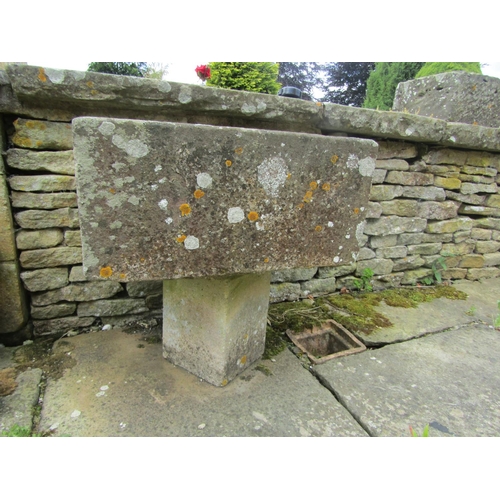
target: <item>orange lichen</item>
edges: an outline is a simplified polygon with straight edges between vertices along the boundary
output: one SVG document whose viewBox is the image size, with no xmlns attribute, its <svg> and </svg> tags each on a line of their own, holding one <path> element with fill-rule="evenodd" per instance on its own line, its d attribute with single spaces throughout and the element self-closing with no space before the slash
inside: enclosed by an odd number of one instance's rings
<svg viewBox="0 0 500 500">
<path fill-rule="evenodd" d="M 292 175 L 291 173 L 287 173 L 287 179 L 289 179 L 293 176 Z"/>
<path fill-rule="evenodd" d="M 479 122 L 475 121 L 474 120 L 473 125 L 477 126 L 479 124 L 477 123 Z"/>
<path fill-rule="evenodd" d="M 304 202 L 308 203 L 311 202 L 313 196 L 313 192 L 311 191 L 307 191 L 303 199 L 303 203 Z"/>
<path fill-rule="evenodd" d="M 31 121 L 26 121 L 25 125 L 26 125 L 27 128 L 33 129 L 35 126 L 35 122 L 34 122 L 30 120 Z"/>
<path fill-rule="evenodd" d="M 227 167 L 231 167 L 232 163 L 232 162 L 231 160 L 227 160 L 226 159 L 225 164 Z"/>
<path fill-rule="evenodd" d="M 198 199 L 202 198 L 205 194 L 203 190 L 198 189 L 194 192 L 194 196 L 197 200 Z"/>
<path fill-rule="evenodd" d="M 92 81 L 87 81 L 86 84 L 89 88 L 92 88 L 94 84 L 93 83 Z"/>
<path fill-rule="evenodd" d="M 254 211 L 251 211 L 248 215 L 248 219 L 252 222 L 256 221 L 259 217 L 258 213 Z"/>
<path fill-rule="evenodd" d="M 39 80 L 43 82 L 46 82 L 47 80 L 47 78 L 45 74 L 44 68 L 39 68 L 38 77 Z"/>
<path fill-rule="evenodd" d="M 316 102 L 316 104 L 318 107 L 322 106 L 322 103 L 320 102 Z"/>
<path fill-rule="evenodd" d="M 300 203 L 297 207 L 299 209 L 305 208 L 304 207 L 304 203 Z"/>
<path fill-rule="evenodd" d="M 115 194 L 116 192 L 116 190 L 114 188 L 110 188 L 109 191 L 110 193 Z"/>
<path fill-rule="evenodd" d="M 318 184 L 316 181 L 312 181 L 311 183 L 310 181 L 310 187 L 312 191 L 313 189 L 313 192 L 316 188 L 317 190 Z"/>
<path fill-rule="evenodd" d="M 97 95 L 98 93 L 98 91 L 94 89 L 93 89 L 89 92 L 93 95 Z"/>
<path fill-rule="evenodd" d="M 112 268 L 108 266 L 106 267 L 101 268 L 99 273 L 102 278 L 109 278 L 113 273 Z"/>
<path fill-rule="evenodd" d="M 240 359 L 240 363 L 243 364 L 245 364 L 247 361 L 247 356 L 245 355 Z"/>
<path fill-rule="evenodd" d="M 120 279 L 124 279 L 126 278 L 126 274 L 124 273 L 120 273 L 119 275 Z"/>
<path fill-rule="evenodd" d="M 327 183 L 323 183 L 322 188 L 321 186 L 322 190 L 326 191 L 330 191 L 331 188 L 330 183 L 326 182 Z"/>
<path fill-rule="evenodd" d="M 354 208 L 354 211 L 353 209 L 354 214 L 357 214 L 355 215 L 359 214 L 360 210 L 359 208 Z"/>
<path fill-rule="evenodd" d="M 140 258 L 140 262 L 143 263 L 145 262 L 145 258 Z"/>
<path fill-rule="evenodd" d="M 243 148 L 241 147 L 239 147 L 235 149 L 235 153 L 239 155 L 242 154 L 243 150 Z"/>
<path fill-rule="evenodd" d="M 338 161 L 339 157 L 337 155 L 333 155 L 331 158 L 332 165 L 333 164 L 334 164 Z"/>
<path fill-rule="evenodd" d="M 264 258 L 263 262 L 264 260 L 264 263 L 268 263 L 269 262 L 269 258 Z"/>
<path fill-rule="evenodd" d="M 186 235 L 179 235 L 176 239 L 177 242 L 179 243 L 183 243 L 185 241 L 186 237 Z"/>
<path fill-rule="evenodd" d="M 319 225 L 318 224 L 315 228 L 316 233 L 317 232 L 321 232 L 323 229 L 323 227 Z"/>
<path fill-rule="evenodd" d="M 191 212 L 191 206 L 190 208 L 189 204 L 183 204 L 181 205 L 180 205 L 179 209 L 181 213 L 181 216 L 186 216 L 190 214 Z"/>
</svg>

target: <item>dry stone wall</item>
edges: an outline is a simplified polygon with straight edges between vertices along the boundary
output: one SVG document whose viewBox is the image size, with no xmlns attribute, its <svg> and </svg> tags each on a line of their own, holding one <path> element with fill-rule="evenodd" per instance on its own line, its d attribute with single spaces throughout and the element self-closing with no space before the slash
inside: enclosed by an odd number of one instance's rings
<svg viewBox="0 0 500 500">
<path fill-rule="evenodd" d="M 285 270 L 273 273 L 270 301 L 276 302 L 326 294 L 354 287 L 354 281 L 367 267 L 374 271 L 373 285 L 376 289 L 415 284 L 433 275 L 433 266 L 442 261 L 447 265 L 441 276 L 447 280 L 465 279 L 474 280 L 500 276 L 500 145 L 498 130 L 459 124 L 447 124 L 439 120 L 394 113 L 347 109 L 344 119 L 340 119 L 344 106 L 326 106 L 320 122 L 315 120 L 315 126 L 297 124 L 282 128 L 311 129 L 311 133 L 354 135 L 377 140 L 379 148 L 362 243 L 356 262 L 343 266 Z M 35 336 L 67 332 L 74 329 L 111 324 L 122 324 L 135 320 L 162 321 L 162 282 L 123 283 L 85 280 L 83 272 L 70 116 L 78 116 L 81 111 L 65 112 L 64 121 L 56 121 L 62 114 L 51 110 L 52 120 L 33 118 L 43 112 L 32 113 L 16 104 L 15 112 L 1 111 L 7 139 L 3 180 L 10 204 L 12 231 L 17 249 L 9 258 L 21 281 L 29 307 L 29 313 L 21 322 L 23 327 L 29 317 Z M 450 138 L 431 140 L 437 133 L 441 138 L 448 126 L 461 141 L 460 147 L 450 147 Z M 92 110 L 95 115 L 122 116 L 124 111 L 119 112 Z M 305 106 L 316 107 L 316 103 L 290 103 L 290 107 Z M 208 117 L 212 117 L 209 100 L 203 103 Z M 401 135 L 412 135 L 419 128 L 419 136 L 404 140 Z M 248 126 L 266 128 L 265 124 L 250 121 Z M 256 98 L 238 92 L 243 101 Z M 179 117 L 167 116 L 163 119 L 175 121 Z M 283 98 L 273 97 L 281 107 Z M 270 128 L 280 129 L 273 120 Z M 213 124 L 220 124 L 214 117 Z"/>
</svg>

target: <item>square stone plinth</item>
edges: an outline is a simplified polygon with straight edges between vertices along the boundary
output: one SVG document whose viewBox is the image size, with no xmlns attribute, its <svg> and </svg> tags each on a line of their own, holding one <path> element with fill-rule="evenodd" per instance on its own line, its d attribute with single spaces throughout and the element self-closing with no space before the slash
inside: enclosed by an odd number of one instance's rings
<svg viewBox="0 0 500 500">
<path fill-rule="evenodd" d="M 219 278 L 165 280 L 163 286 L 163 354 L 166 359 L 216 386 L 223 386 L 233 379 L 248 366 L 261 357 L 264 352 L 267 316 L 270 288 L 270 273 L 242 275 Z"/>
</svg>

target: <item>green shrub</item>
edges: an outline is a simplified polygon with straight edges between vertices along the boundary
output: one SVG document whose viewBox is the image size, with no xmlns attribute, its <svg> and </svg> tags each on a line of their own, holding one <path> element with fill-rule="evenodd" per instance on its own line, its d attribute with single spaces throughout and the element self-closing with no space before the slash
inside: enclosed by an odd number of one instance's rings
<svg viewBox="0 0 500 500">
<path fill-rule="evenodd" d="M 448 72 L 455 71 L 466 71 L 466 72 L 482 74 L 481 68 L 479 62 L 427 62 L 420 70 L 416 75 L 416 79 L 417 78 Z"/>
<path fill-rule="evenodd" d="M 277 94 L 281 86 L 277 81 L 280 66 L 276 63 L 266 62 L 211 62 L 209 65 L 211 73 L 210 79 L 205 83 L 209 86 L 231 89 L 271 94 Z"/>
</svg>

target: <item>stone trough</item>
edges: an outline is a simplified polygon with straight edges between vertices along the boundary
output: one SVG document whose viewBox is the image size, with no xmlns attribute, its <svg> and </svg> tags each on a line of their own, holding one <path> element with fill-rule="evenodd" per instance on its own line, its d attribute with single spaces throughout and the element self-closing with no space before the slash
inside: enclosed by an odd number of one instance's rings
<svg viewBox="0 0 500 500">
<path fill-rule="evenodd" d="M 214 385 L 224 386 L 263 354 L 264 349 L 271 271 L 304 267 L 344 265 L 355 260 L 362 235 L 377 147 L 372 140 L 214 126 L 102 118 L 78 118 L 73 121 L 74 148 L 82 239 L 84 272 L 87 279 L 125 282 L 163 280 L 163 337 L 164 357 Z"/>
</svg>

